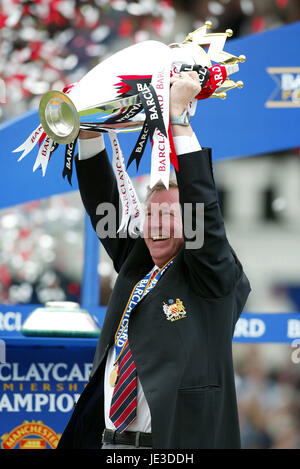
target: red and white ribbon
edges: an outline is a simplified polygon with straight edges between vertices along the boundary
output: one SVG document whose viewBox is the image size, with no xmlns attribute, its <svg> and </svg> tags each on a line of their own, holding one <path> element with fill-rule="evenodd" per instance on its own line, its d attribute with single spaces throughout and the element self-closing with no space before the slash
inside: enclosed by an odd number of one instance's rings
<svg viewBox="0 0 300 469">
<path fill-rule="evenodd" d="M 136 232 L 142 230 L 143 216 L 143 211 L 140 202 L 133 185 L 127 172 L 126 174 L 129 192 L 129 197 L 131 208 L 131 219 L 129 225 L 129 235 L 138 233 Z"/>
<path fill-rule="evenodd" d="M 40 138 L 44 131 L 42 125 L 40 124 L 30 135 L 23 144 L 22 144 L 17 148 L 12 151 L 14 152 L 18 152 L 23 151 L 22 155 L 19 157 L 18 161 L 22 160 L 35 146 L 38 142 Z"/>
<path fill-rule="evenodd" d="M 169 100 L 170 78 L 170 69 L 171 63 L 167 62 L 154 74 L 153 74 L 151 83 L 155 90 L 159 101 L 163 117 L 164 124 L 167 131 L 167 136 L 163 135 L 163 133 L 157 129 L 155 130 L 153 138 L 153 143 L 151 159 L 150 187 L 152 188 L 157 182 L 162 181 L 167 190 L 169 186 L 170 166 L 170 146 L 168 137 L 169 117 Z"/>
<path fill-rule="evenodd" d="M 46 171 L 49 160 L 51 149 L 53 144 L 53 140 L 48 136 L 46 136 L 43 142 L 40 147 L 35 163 L 33 168 L 33 172 L 35 172 L 41 164 L 42 168 L 42 173 L 44 177 L 46 172 Z"/>
<path fill-rule="evenodd" d="M 124 229 L 128 228 L 130 234 L 136 234 L 136 228 L 141 230 L 142 216 L 142 208 L 135 190 L 129 176 L 126 171 L 125 160 L 117 136 L 115 132 L 109 132 L 109 136 L 113 152 L 113 169 L 116 177 L 122 208 L 122 216 L 118 232 Z"/>
</svg>

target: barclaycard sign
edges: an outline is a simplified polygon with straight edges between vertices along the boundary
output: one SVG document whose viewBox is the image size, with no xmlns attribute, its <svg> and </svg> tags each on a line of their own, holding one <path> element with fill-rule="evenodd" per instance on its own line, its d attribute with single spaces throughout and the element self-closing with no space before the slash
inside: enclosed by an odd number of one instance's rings
<svg viewBox="0 0 300 469">
<path fill-rule="evenodd" d="M 83 346 L 78 345 L 69 347 L 69 341 L 62 347 L 62 341 L 58 347 L 52 342 L 48 345 L 36 347 L 37 341 L 30 338 L 22 338 L 18 330 L 10 333 L 13 339 L 11 343 L 9 333 L 0 341 L 7 344 L 6 358 L 0 364 L 0 449 L 48 449 L 55 448 L 72 412 L 90 377 L 94 352 L 94 343 L 88 346 L 85 341 Z M 22 339 L 18 343 L 18 337 Z"/>
<path fill-rule="evenodd" d="M 288 343 L 295 338 L 300 338 L 300 313 L 251 313 L 243 312 L 236 325 L 234 335 L 234 341 L 238 341 L 247 342 L 247 338 L 251 342 L 255 341 L 260 342 L 275 342 Z M 2 311 L 0 311 L 0 364 L 5 362 L 5 352 L 10 343 L 10 336 L 15 337 L 24 338 L 20 331 L 24 321 L 33 308 L 29 305 L 7 306 L 2 305 Z M 94 344 L 91 341 L 91 347 L 96 347 L 96 340 Z"/>
<path fill-rule="evenodd" d="M 254 314 L 249 313 L 241 316 L 236 324 L 233 339 L 235 341 L 248 342 L 266 342 L 270 343 L 283 342 L 289 343 L 293 339 L 300 338 L 300 318 L 299 313 L 291 314 L 277 313 L 279 314 L 260 314 L 259 316 Z"/>
<path fill-rule="evenodd" d="M 273 91 L 267 102 L 265 103 L 265 107 L 272 108 L 291 108 L 300 107 L 300 67 L 270 67 L 266 69 L 268 74 L 270 75 L 275 82 L 277 86 Z"/>
<path fill-rule="evenodd" d="M 47 412 L 54 413 L 56 412 L 67 413 L 73 410 L 74 404 L 79 398 L 89 377 L 93 363 L 48 362 L 27 362 L 25 365 L 21 362 L 0 363 L 0 413 L 17 413 L 22 411 L 26 413 Z"/>
<path fill-rule="evenodd" d="M 9 311 L 7 312 L 0 312 L 0 332 L 3 331 L 11 332 L 15 331 L 19 331 L 21 329 L 22 317 L 22 312 Z"/>
<path fill-rule="evenodd" d="M 43 356 L 49 355 L 49 349 L 39 351 L 40 360 L 33 362 L 32 357 L 36 352 L 28 350 L 16 350 L 13 361 L 0 364 L 0 449 L 50 449 L 56 448 L 62 432 L 66 425 L 67 421 L 87 382 L 92 368 L 92 362 L 80 361 L 80 353 L 84 353 L 79 349 L 77 353 L 79 361 L 73 362 L 72 357 L 76 358 L 76 351 L 72 351 L 69 355 L 69 360 L 63 361 L 57 359 L 61 356 L 61 351 L 52 350 L 52 362 L 44 361 Z"/>
<path fill-rule="evenodd" d="M 251 319 L 241 318 L 240 318 L 237 323 L 235 328 L 234 337 L 235 338 L 241 337 L 248 338 L 255 338 L 262 337 L 264 334 L 266 330 L 266 325 L 264 321 L 260 319 L 256 318 Z"/>
</svg>

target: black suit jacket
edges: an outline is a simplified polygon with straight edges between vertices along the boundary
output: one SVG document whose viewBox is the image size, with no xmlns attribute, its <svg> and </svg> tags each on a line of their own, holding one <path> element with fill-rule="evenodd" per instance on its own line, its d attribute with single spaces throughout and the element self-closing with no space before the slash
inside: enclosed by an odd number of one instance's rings
<svg viewBox="0 0 300 469">
<path fill-rule="evenodd" d="M 241 313 L 250 290 L 249 283 L 238 260 L 227 239 L 217 197 L 213 174 L 210 150 L 206 149 L 201 151 L 179 156 L 179 169 L 177 176 L 181 206 L 185 202 L 192 204 L 194 223 L 202 223 L 196 219 L 196 202 L 204 202 L 204 245 L 198 249 L 187 249 L 183 247 L 156 286 L 131 312 L 128 332 L 129 342 L 140 380 L 151 412 L 153 448 L 240 448 L 240 439 L 232 357 L 232 336 L 236 322 Z M 118 276 L 109 304 L 96 351 L 90 380 L 79 400 L 59 443 L 59 448 L 99 448 L 104 424 L 103 381 L 106 356 L 130 293 L 136 282 L 145 276 L 154 265 L 143 238 L 117 238 L 101 240 L 114 263 Z M 98 204 L 104 201 L 119 204 L 117 184 L 105 151 L 93 158 L 76 163 L 80 190 L 83 202 L 95 229 L 99 220 L 96 214 Z M 186 317 L 174 321 L 168 320 L 163 310 L 163 304 L 178 297 L 185 307 Z"/>
</svg>

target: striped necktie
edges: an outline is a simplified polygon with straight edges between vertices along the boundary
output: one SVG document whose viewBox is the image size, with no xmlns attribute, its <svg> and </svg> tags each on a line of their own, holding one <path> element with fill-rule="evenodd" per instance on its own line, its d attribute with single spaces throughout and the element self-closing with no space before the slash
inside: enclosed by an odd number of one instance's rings
<svg viewBox="0 0 300 469">
<path fill-rule="evenodd" d="M 127 429 L 127 428 L 136 418 L 137 388 L 137 376 L 136 369 L 129 346 L 128 339 L 123 352 L 123 357 L 119 365 L 119 373 L 117 382 L 113 393 L 109 417 L 117 430 L 121 433 Z"/>
<path fill-rule="evenodd" d="M 117 431 L 121 433 L 126 430 L 131 423 L 136 419 L 137 389 L 137 374 L 136 369 L 128 342 L 128 338 L 123 351 L 123 357 L 120 362 L 118 370 L 118 379 L 113 392 L 109 416 Z M 150 277 L 150 283 L 159 270 L 156 266 L 153 271 Z"/>
</svg>

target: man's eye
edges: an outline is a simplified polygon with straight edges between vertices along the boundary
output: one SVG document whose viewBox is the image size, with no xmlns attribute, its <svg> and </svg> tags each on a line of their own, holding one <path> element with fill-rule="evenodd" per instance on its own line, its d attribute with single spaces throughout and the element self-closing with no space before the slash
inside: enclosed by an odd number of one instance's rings
<svg viewBox="0 0 300 469">
<path fill-rule="evenodd" d="M 159 212 L 161 213 L 153 212 L 146 212 L 145 216 L 148 218 L 149 217 L 154 216 L 158 217 L 156 216 L 169 217 L 173 217 L 176 215 L 172 212 Z"/>
</svg>

